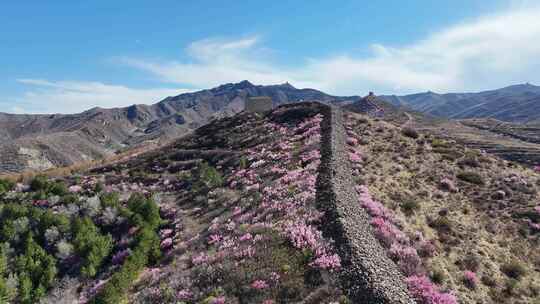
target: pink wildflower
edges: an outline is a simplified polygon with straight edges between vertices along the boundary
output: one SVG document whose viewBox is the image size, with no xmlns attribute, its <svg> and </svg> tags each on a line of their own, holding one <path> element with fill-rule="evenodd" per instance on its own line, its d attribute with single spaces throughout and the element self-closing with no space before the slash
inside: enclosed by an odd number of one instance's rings
<svg viewBox="0 0 540 304">
<path fill-rule="evenodd" d="M 191 291 L 187 290 L 181 290 L 177 292 L 176 296 L 178 300 L 188 300 L 192 299 L 193 295 L 193 293 Z"/>
<path fill-rule="evenodd" d="M 251 285 L 252 288 L 260 290 L 268 288 L 269 286 L 267 282 L 263 280 L 255 280 Z"/>
<path fill-rule="evenodd" d="M 358 144 L 358 140 L 356 138 L 352 137 L 348 137 L 346 141 L 347 144 L 351 146 L 354 146 Z"/>
<path fill-rule="evenodd" d="M 270 275 L 270 279 L 274 282 L 279 282 L 279 281 L 281 277 L 279 274 L 280 273 L 274 272 L 273 271 Z"/>
<path fill-rule="evenodd" d="M 223 296 L 219 296 L 212 300 L 211 304 L 225 304 L 225 300 L 227 299 Z"/>
<path fill-rule="evenodd" d="M 252 239 L 254 237 L 249 233 L 245 233 L 247 234 L 242 235 L 239 240 L 242 241 L 247 241 Z"/>
<path fill-rule="evenodd" d="M 351 161 L 351 162 L 356 163 L 361 163 L 362 161 L 362 159 L 358 152 L 349 152 L 349 157 Z"/>
<path fill-rule="evenodd" d="M 292 224 L 285 228 L 285 231 L 288 237 L 296 248 L 302 249 L 311 248 L 317 248 L 317 239 L 321 232 L 316 231 L 313 227 L 306 225 L 302 223 L 296 223 Z"/>
<path fill-rule="evenodd" d="M 475 289 L 477 285 L 478 279 L 475 272 L 470 271 L 468 270 L 464 272 L 464 276 L 463 279 L 465 286 L 466 286 L 471 289 Z"/>
<path fill-rule="evenodd" d="M 318 257 L 312 262 L 310 263 L 310 267 L 311 266 L 323 269 L 337 269 L 341 267 L 341 262 L 340 258 L 337 254 L 329 255 L 325 254 Z"/>
<path fill-rule="evenodd" d="M 165 239 L 161 242 L 160 247 L 163 250 L 170 249 L 172 247 L 173 243 L 173 242 L 172 238 L 167 238 Z"/>
<path fill-rule="evenodd" d="M 409 290 L 411 294 L 416 300 L 418 304 L 457 304 L 457 300 L 455 296 L 449 293 L 444 293 L 440 292 L 438 287 L 433 284 L 426 276 L 411 276 L 406 279 L 407 284 Z"/>
<path fill-rule="evenodd" d="M 73 185 L 68 188 L 68 191 L 72 193 L 77 193 L 82 191 L 82 187 L 78 185 Z"/>
<path fill-rule="evenodd" d="M 237 216 L 241 214 L 242 212 L 242 208 L 237 206 L 235 208 L 234 206 L 233 212 L 233 216 Z"/>
<path fill-rule="evenodd" d="M 389 253 L 390 257 L 394 260 L 405 275 L 408 276 L 419 273 L 419 268 L 421 264 L 421 260 L 417 253 L 416 249 L 409 246 L 405 246 L 395 243 L 391 247 Z"/>
<path fill-rule="evenodd" d="M 208 261 L 209 259 L 208 255 L 204 254 L 206 253 L 202 253 L 197 256 L 193 258 L 192 259 L 192 263 L 195 265 L 199 265 L 204 263 Z"/>
<path fill-rule="evenodd" d="M 171 236 L 173 234 L 174 230 L 170 229 L 164 229 L 160 231 L 160 237 L 163 238 L 167 238 Z"/>
<path fill-rule="evenodd" d="M 222 239 L 222 236 L 217 234 L 213 234 L 209 236 L 209 238 L 208 243 L 211 244 L 219 243 Z"/>
</svg>

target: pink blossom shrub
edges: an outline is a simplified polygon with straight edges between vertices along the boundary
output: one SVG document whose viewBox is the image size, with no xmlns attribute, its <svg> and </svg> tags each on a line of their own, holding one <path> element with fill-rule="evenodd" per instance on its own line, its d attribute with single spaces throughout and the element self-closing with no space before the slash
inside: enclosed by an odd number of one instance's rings
<svg viewBox="0 0 540 304">
<path fill-rule="evenodd" d="M 322 269 L 339 269 L 341 266 L 341 262 L 340 258 L 337 254 L 327 255 L 329 254 L 325 254 L 318 256 L 314 261 L 310 263 L 310 267 L 311 266 Z"/>
<path fill-rule="evenodd" d="M 395 261 L 402 272 L 407 276 L 415 275 L 419 273 L 419 269 L 421 265 L 421 260 L 417 253 L 416 249 L 408 246 L 404 246 L 396 243 L 394 243 L 390 249 L 389 252 L 390 257 Z"/>
<path fill-rule="evenodd" d="M 411 276 L 406 279 L 409 291 L 413 297 L 414 297 L 418 304 L 458 304 L 457 300 L 455 296 L 449 293 L 440 292 L 438 287 L 431 282 L 426 276 Z"/>
<path fill-rule="evenodd" d="M 162 250 L 166 250 L 172 248 L 173 244 L 173 242 L 172 238 L 167 238 L 160 242 L 160 247 Z"/>
<path fill-rule="evenodd" d="M 221 296 L 217 297 L 213 299 L 212 298 L 211 304 L 225 304 L 226 298 L 224 296 Z"/>
<path fill-rule="evenodd" d="M 267 282 L 263 280 L 255 280 L 251 285 L 252 288 L 259 290 L 267 289 L 269 286 Z"/>
<path fill-rule="evenodd" d="M 176 296 L 177 300 L 191 300 L 193 297 L 193 293 L 191 291 L 187 290 L 181 290 L 177 292 Z"/>
<path fill-rule="evenodd" d="M 164 229 L 159 232 L 161 238 L 166 238 L 171 237 L 171 236 L 174 232 L 174 230 L 170 229 Z"/>
<path fill-rule="evenodd" d="M 82 191 L 83 190 L 81 186 L 77 185 L 73 185 L 68 188 L 68 191 L 72 193 L 78 193 Z"/>
<path fill-rule="evenodd" d="M 538 165 L 534 167 L 534 171 L 538 173 L 540 173 L 540 165 Z"/>
<path fill-rule="evenodd" d="M 470 289 L 476 289 L 478 281 L 478 279 L 476 273 L 468 270 L 467 269 L 464 273 L 463 277 L 463 281 L 466 287 L 467 287 Z"/>
</svg>

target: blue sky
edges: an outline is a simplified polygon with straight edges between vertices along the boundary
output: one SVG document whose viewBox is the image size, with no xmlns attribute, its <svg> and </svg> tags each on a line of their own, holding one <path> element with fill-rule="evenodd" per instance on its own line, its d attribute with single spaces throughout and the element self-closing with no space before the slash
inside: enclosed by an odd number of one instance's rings
<svg viewBox="0 0 540 304">
<path fill-rule="evenodd" d="M 256 84 L 273 84 L 288 81 L 298 87 L 311 87 L 338 95 L 363 94 L 370 90 L 379 93 L 408 93 L 430 90 L 442 92 L 490 89 L 523 82 L 539 83 L 540 53 L 540 8 L 531 1 L 486 0 L 418 1 L 175 1 L 57 1 L 5 1 L 0 8 L 0 111 L 15 113 L 73 113 L 96 106 L 107 107 L 123 106 L 135 103 L 154 103 L 167 96 L 247 79 Z"/>
</svg>

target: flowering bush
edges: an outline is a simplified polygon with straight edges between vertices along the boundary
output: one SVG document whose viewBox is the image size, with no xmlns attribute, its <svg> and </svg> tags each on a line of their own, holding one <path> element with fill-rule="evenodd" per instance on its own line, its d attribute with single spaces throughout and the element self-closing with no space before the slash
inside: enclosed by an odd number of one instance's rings
<svg viewBox="0 0 540 304">
<path fill-rule="evenodd" d="M 471 289 L 476 289 L 478 281 L 478 279 L 476 273 L 468 270 L 467 269 L 464 273 L 463 277 L 463 281 L 466 287 L 470 288 Z"/>
<path fill-rule="evenodd" d="M 458 304 L 457 300 L 455 296 L 449 293 L 440 292 L 437 286 L 430 282 L 430 280 L 425 276 L 410 276 L 406 280 L 410 294 L 414 297 L 418 304 Z"/>
<path fill-rule="evenodd" d="M 162 241 L 161 240 L 160 247 L 163 251 L 164 250 L 170 249 L 173 245 L 173 242 L 172 238 L 167 238 Z"/>
<path fill-rule="evenodd" d="M 252 288 L 260 290 L 268 288 L 269 286 L 267 282 L 263 280 L 255 280 L 251 285 Z"/>
<path fill-rule="evenodd" d="M 192 299 L 193 295 L 193 293 L 191 291 L 187 290 L 181 290 L 177 292 L 176 296 L 177 300 L 188 300 Z"/>
<path fill-rule="evenodd" d="M 404 274 L 408 276 L 413 275 L 418 273 L 421 264 L 421 260 L 417 253 L 416 249 L 408 246 L 404 246 L 396 243 L 394 243 L 390 249 L 389 252 L 390 257 L 397 261 L 398 266 Z"/>
<path fill-rule="evenodd" d="M 538 165 L 534 167 L 534 171 L 538 173 L 540 173 L 540 165 Z"/>
</svg>

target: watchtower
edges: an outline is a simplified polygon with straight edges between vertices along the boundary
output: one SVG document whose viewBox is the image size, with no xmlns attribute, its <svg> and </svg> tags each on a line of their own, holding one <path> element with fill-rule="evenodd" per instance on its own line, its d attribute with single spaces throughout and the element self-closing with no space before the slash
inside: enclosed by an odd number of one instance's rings
<svg viewBox="0 0 540 304">
<path fill-rule="evenodd" d="M 246 100 L 245 105 L 245 110 L 248 112 L 253 112 L 260 113 L 272 110 L 273 106 L 271 97 L 266 96 L 260 96 L 256 97 L 250 97 Z"/>
</svg>

